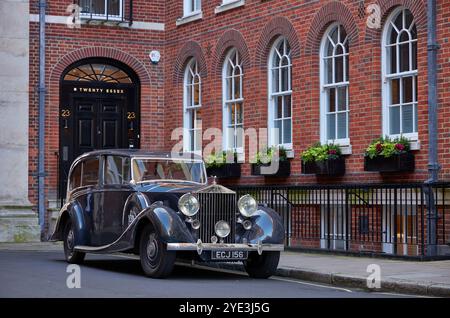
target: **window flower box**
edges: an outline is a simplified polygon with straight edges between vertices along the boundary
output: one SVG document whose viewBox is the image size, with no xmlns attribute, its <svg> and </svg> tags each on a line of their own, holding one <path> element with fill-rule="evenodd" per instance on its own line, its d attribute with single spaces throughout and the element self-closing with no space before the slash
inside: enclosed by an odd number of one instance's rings
<svg viewBox="0 0 450 318">
<path fill-rule="evenodd" d="M 287 158 L 287 154 L 285 149 L 281 147 L 279 148 L 271 147 L 257 153 L 257 162 L 251 165 L 251 174 L 255 176 L 276 177 L 282 178 L 290 176 L 291 170 L 291 166 L 290 162 Z M 271 164 L 275 159 L 279 165 Z M 278 154 L 278 158 L 274 157 Z"/>
<path fill-rule="evenodd" d="M 210 167 L 206 168 L 208 177 L 210 177 L 214 176 L 218 178 L 239 178 L 241 175 L 241 164 L 237 163 L 225 163 L 224 165 L 217 167 Z"/>
<path fill-rule="evenodd" d="M 287 161 L 279 161 L 278 164 L 278 169 L 276 169 L 276 165 L 274 163 L 273 168 L 268 168 L 272 165 L 270 164 L 252 164 L 252 172 L 251 170 L 252 175 L 256 176 L 277 177 L 289 177 L 291 172 L 291 168 L 290 161 L 286 160 Z M 263 167 L 268 169 L 262 169 Z"/>
<path fill-rule="evenodd" d="M 374 141 L 370 144 L 365 153 L 364 167 L 365 171 L 378 172 L 410 172 L 415 170 L 415 157 L 410 151 L 410 142 L 404 137 L 391 140 L 388 138 L 381 138 Z"/>
<path fill-rule="evenodd" d="M 341 151 L 339 146 L 331 144 L 327 145 L 322 145 L 318 143 L 306 149 L 302 154 L 302 174 L 314 174 L 322 176 L 340 176 L 345 174 L 345 158 L 342 156 Z"/>
<path fill-rule="evenodd" d="M 397 154 L 387 158 L 378 156 L 373 158 L 365 157 L 364 167 L 365 171 L 378 172 L 410 172 L 414 171 L 415 167 L 415 156 L 411 153 L 407 153 Z"/>
</svg>

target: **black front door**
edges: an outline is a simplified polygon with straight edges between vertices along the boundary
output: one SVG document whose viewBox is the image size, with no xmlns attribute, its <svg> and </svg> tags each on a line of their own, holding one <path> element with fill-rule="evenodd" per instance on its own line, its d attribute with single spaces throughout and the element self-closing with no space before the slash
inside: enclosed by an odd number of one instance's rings
<svg viewBox="0 0 450 318">
<path fill-rule="evenodd" d="M 93 150 L 127 148 L 140 148 L 140 112 L 139 101 L 140 87 L 139 80 L 132 70 L 125 65 L 113 60 L 102 58 L 93 58 L 80 61 L 70 66 L 62 76 L 60 90 L 60 131 L 59 164 L 58 169 L 59 179 L 58 196 L 61 200 L 65 198 L 65 192 L 69 170 L 72 163 L 79 155 Z"/>
<path fill-rule="evenodd" d="M 105 99 L 97 98 L 82 98 L 74 98 L 75 117 L 74 134 L 74 142 L 73 157 L 75 158 L 83 153 L 91 151 L 95 149 L 115 149 L 128 147 L 124 144 L 123 131 L 123 100 L 110 98 Z"/>
</svg>

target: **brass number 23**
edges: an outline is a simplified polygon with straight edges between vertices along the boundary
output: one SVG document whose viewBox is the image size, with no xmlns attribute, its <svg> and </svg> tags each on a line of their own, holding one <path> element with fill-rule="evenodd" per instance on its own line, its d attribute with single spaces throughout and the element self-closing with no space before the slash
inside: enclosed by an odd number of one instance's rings
<svg viewBox="0 0 450 318">
<path fill-rule="evenodd" d="M 127 119 L 130 120 L 136 119 L 136 115 L 135 112 L 127 112 Z"/>
<path fill-rule="evenodd" d="M 61 116 L 64 118 L 70 117 L 71 115 L 71 114 L 70 110 L 64 109 L 61 111 Z"/>
</svg>

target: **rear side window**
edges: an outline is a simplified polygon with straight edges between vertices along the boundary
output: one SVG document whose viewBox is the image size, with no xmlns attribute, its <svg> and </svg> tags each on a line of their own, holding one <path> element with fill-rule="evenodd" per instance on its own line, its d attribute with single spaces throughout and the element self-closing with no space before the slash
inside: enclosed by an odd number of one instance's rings
<svg viewBox="0 0 450 318">
<path fill-rule="evenodd" d="M 112 156 L 107 156 L 105 163 L 105 173 L 104 175 L 105 183 L 110 185 L 115 184 L 127 184 L 130 180 L 130 159 L 126 157 Z"/>
<path fill-rule="evenodd" d="M 81 177 L 82 163 L 78 163 L 76 167 L 72 170 L 72 173 L 70 179 L 69 187 L 69 191 L 71 191 L 76 188 L 81 186 Z"/>
<path fill-rule="evenodd" d="M 99 159 L 97 158 L 95 159 L 89 159 L 85 161 L 83 161 L 82 178 L 81 183 L 82 186 L 91 186 L 96 185 L 98 184 L 99 174 Z"/>
</svg>

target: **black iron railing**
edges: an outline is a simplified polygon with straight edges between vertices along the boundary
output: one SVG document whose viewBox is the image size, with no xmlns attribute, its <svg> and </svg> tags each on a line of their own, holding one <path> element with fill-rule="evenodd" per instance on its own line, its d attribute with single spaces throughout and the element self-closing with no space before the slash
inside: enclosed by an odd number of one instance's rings
<svg viewBox="0 0 450 318">
<path fill-rule="evenodd" d="M 318 185 L 290 186 L 240 186 L 235 188 L 239 196 L 248 193 L 254 196 L 260 203 L 264 203 L 279 212 L 283 219 L 286 230 L 286 246 L 294 248 L 329 250 L 359 253 L 382 254 L 410 257 L 425 257 L 430 255 L 430 249 L 435 249 L 435 255 L 450 255 L 450 182 L 432 185 L 414 184 L 377 185 L 373 184 L 343 185 L 322 186 Z M 434 205 L 437 215 L 429 213 L 430 204 Z M 436 215 L 434 228 L 432 222 Z M 434 234 L 429 239 L 428 234 Z M 433 232 L 429 232 L 429 227 Z"/>
<path fill-rule="evenodd" d="M 80 6 L 80 18 L 90 20 L 97 20 L 111 22 L 127 22 L 131 25 L 133 21 L 133 0 L 77 0 L 73 1 Z"/>
</svg>

